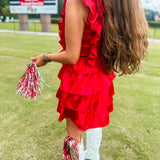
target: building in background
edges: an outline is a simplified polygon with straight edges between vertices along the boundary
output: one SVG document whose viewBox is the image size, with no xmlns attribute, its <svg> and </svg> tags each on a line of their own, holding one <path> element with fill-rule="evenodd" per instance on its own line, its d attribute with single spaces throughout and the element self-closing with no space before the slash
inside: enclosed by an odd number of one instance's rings
<svg viewBox="0 0 160 160">
<path fill-rule="evenodd" d="M 155 16 L 155 20 L 156 22 L 160 22 L 160 14 L 158 13 L 156 13 Z"/>
</svg>

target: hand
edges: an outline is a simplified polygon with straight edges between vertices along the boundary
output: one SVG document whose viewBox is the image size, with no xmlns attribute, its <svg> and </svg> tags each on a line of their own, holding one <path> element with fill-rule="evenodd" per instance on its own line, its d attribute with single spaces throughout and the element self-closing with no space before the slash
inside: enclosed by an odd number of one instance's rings
<svg viewBox="0 0 160 160">
<path fill-rule="evenodd" d="M 43 55 L 42 54 L 36 57 L 32 57 L 31 60 L 36 62 L 37 67 L 43 66 L 47 64 L 47 62 L 43 61 Z"/>
</svg>

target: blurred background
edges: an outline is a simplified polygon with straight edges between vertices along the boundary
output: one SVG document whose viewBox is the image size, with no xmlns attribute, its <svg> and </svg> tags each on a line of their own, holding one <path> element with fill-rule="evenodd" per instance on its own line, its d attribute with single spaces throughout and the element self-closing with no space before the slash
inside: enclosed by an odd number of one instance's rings
<svg viewBox="0 0 160 160">
<path fill-rule="evenodd" d="M 55 96 L 60 82 L 57 77 L 62 64 L 57 63 L 49 63 L 44 67 L 40 67 L 39 70 L 45 81 L 51 87 L 44 87 L 43 96 L 37 96 L 37 100 L 29 100 L 16 94 L 16 85 L 19 79 L 23 74 L 27 65 L 30 61 L 30 58 L 46 52 L 57 53 L 61 47 L 58 42 L 59 41 L 58 32 L 58 22 L 61 20 L 60 15 L 62 8 L 63 0 L 0 0 L 0 160 L 58 160 L 62 159 L 62 152 L 63 140 L 66 135 L 65 121 L 59 124 L 58 119 L 59 114 L 56 111 L 58 101 Z M 148 49 L 149 53 L 142 62 L 139 72 L 121 77 L 117 76 L 114 80 L 115 91 L 114 100 L 114 111 L 110 116 L 110 125 L 103 129 L 103 140 L 100 150 L 101 160 L 160 160 L 160 42 L 160 0 L 141 0 L 141 5 L 144 9 L 146 18 L 150 27 L 148 37 L 150 41 Z M 27 32 L 32 34 L 18 34 Z M 84 145 L 85 143 L 85 132 L 84 135 Z"/>
</svg>

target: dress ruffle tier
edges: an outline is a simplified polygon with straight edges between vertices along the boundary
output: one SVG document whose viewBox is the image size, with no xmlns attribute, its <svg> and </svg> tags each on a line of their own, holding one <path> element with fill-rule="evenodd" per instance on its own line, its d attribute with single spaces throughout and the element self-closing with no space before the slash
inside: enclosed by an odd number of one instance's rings
<svg viewBox="0 0 160 160">
<path fill-rule="evenodd" d="M 65 118 L 70 118 L 77 126 L 80 130 L 84 131 L 91 128 L 103 127 L 109 125 L 109 113 L 113 111 L 113 97 L 112 99 L 114 93 L 113 80 L 115 78 L 115 74 L 112 71 L 108 76 L 102 71 L 101 64 L 98 54 L 100 54 L 101 40 L 101 33 L 104 21 L 103 13 L 105 13 L 105 9 L 102 0 L 82 0 L 85 5 L 89 7 L 89 14 L 87 22 L 85 24 L 84 33 L 82 41 L 82 46 L 79 60 L 75 65 L 71 65 L 63 64 L 58 76 L 61 81 L 61 83 L 56 95 L 59 100 L 57 110 L 60 114 L 59 121 L 61 121 Z M 65 19 L 65 10 L 66 0 L 64 2 L 64 3 L 61 15 L 62 19 L 59 23 L 59 29 L 60 43 L 65 51 L 65 35 L 64 31 Z"/>
</svg>

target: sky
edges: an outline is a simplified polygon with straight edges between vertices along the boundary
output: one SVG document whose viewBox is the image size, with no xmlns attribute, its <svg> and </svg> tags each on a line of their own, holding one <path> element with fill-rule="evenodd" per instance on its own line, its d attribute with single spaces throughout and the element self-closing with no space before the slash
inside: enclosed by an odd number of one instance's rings
<svg viewBox="0 0 160 160">
<path fill-rule="evenodd" d="M 160 0 L 141 0 L 142 7 L 148 9 L 152 10 L 157 11 L 160 13 Z"/>
</svg>

